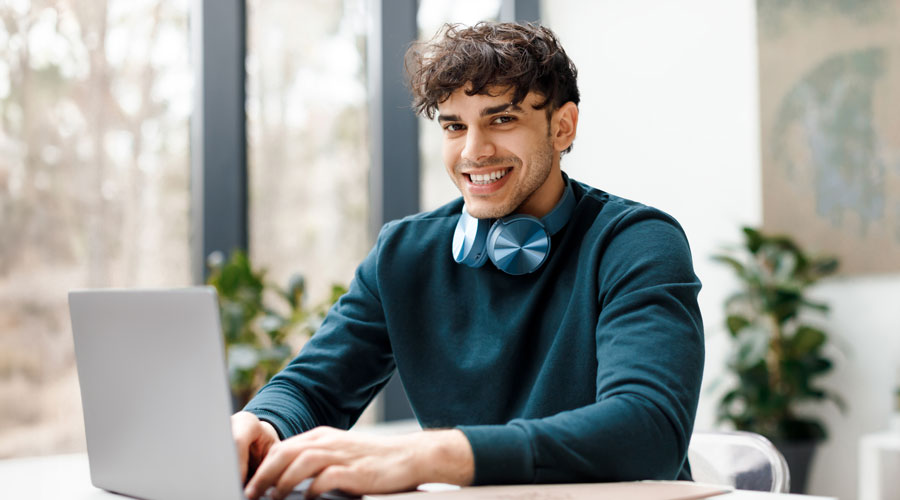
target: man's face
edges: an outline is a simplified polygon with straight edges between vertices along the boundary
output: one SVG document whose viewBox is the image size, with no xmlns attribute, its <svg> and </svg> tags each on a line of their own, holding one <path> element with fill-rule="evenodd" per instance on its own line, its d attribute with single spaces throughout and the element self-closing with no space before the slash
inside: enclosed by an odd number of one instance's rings
<svg viewBox="0 0 900 500">
<path fill-rule="evenodd" d="M 559 177 L 559 153 L 553 148 L 546 109 L 534 110 L 533 104 L 542 103 L 542 97 L 532 92 L 518 105 L 511 104 L 513 90 L 497 96 L 481 95 L 468 96 L 461 87 L 438 106 L 438 120 L 443 129 L 443 146 L 444 162 L 449 175 L 461 192 L 470 215 L 477 218 L 499 218 L 514 212 L 542 216 L 557 202 L 559 193 L 549 192 L 556 187 L 547 182 L 552 171 Z"/>
</svg>

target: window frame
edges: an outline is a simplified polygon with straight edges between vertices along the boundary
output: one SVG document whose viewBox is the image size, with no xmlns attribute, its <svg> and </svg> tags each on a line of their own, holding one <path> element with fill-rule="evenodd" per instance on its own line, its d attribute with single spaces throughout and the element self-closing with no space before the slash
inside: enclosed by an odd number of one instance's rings
<svg viewBox="0 0 900 500">
<path fill-rule="evenodd" d="M 236 249 L 248 250 L 248 184 L 247 131 L 245 106 L 247 9 L 245 0 L 192 0 L 190 16 L 191 50 L 194 81 L 194 110 L 191 117 L 191 267 L 194 284 L 203 285 L 208 277 L 207 256 L 217 251 L 226 256 Z M 368 70 L 370 109 L 371 158 L 369 216 L 371 241 L 384 223 L 418 212 L 420 208 L 420 176 L 418 126 L 416 117 L 410 110 L 411 97 L 404 83 L 403 58 L 409 42 L 417 38 L 417 0 L 371 0 L 368 42 Z M 413 418 L 413 414 L 396 373 L 381 395 L 379 421 Z M 540 0 L 502 0 L 500 19 L 540 22 Z"/>
</svg>

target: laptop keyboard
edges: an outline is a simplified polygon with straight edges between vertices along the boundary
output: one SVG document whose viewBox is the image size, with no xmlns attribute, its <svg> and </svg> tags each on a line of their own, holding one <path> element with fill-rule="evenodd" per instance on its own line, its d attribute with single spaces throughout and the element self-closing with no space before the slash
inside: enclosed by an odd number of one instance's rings
<svg viewBox="0 0 900 500">
<path fill-rule="evenodd" d="M 318 500 L 356 500 L 361 498 L 361 497 L 343 492 L 339 490 L 332 490 L 322 494 L 317 497 Z M 293 491 L 287 495 L 286 500 L 306 500 L 305 494 L 313 479 L 310 478 L 303 481 L 295 487 Z M 260 498 L 263 500 L 272 500 L 270 496 L 267 494 Z"/>
</svg>

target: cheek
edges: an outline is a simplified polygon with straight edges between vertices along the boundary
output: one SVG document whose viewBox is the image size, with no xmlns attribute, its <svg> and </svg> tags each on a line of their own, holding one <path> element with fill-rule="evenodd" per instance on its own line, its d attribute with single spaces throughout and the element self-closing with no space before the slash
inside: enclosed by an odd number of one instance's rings
<svg viewBox="0 0 900 500">
<path fill-rule="evenodd" d="M 536 143 L 535 142 L 536 138 L 520 138 L 517 141 L 508 143 L 506 149 L 508 156 L 514 156 L 520 161 L 528 163 L 531 157 Z"/>
<path fill-rule="evenodd" d="M 445 139 L 442 144 L 442 154 L 445 167 L 452 175 L 455 166 L 458 160 L 460 151 L 454 141 Z"/>
</svg>

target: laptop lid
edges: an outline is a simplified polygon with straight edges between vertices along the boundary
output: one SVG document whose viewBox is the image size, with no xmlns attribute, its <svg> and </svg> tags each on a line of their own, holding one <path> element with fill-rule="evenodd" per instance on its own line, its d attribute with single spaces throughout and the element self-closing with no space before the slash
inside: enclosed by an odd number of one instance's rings
<svg viewBox="0 0 900 500">
<path fill-rule="evenodd" d="M 236 452 L 230 425 L 231 404 L 224 359 L 224 349 L 215 290 L 209 287 L 183 289 L 131 290 L 116 289 L 73 291 L 68 294 L 78 374 L 81 389 L 91 480 L 96 487 L 141 498 L 169 500 L 207 498 L 243 500 Z"/>
</svg>

